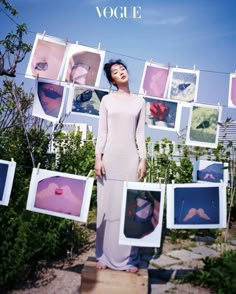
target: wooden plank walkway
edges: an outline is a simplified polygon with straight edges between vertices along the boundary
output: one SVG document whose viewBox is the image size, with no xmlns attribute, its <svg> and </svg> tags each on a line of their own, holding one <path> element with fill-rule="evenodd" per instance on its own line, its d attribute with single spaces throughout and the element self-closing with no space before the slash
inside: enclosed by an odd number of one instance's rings
<svg viewBox="0 0 236 294">
<path fill-rule="evenodd" d="M 95 294 L 128 294 L 132 293 L 139 294 L 144 294 L 148 293 L 148 273 L 147 269 L 141 269 L 136 273 L 128 273 L 124 271 L 119 271 L 110 269 L 100 270 L 96 269 L 96 261 L 94 257 L 89 257 L 85 263 L 81 273 L 81 281 L 80 294 L 94 293 Z"/>
</svg>

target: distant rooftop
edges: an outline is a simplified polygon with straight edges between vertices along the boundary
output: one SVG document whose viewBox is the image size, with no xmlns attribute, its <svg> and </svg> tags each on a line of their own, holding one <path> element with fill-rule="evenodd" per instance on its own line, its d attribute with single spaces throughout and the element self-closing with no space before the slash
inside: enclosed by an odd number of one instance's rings
<svg viewBox="0 0 236 294">
<path fill-rule="evenodd" d="M 225 145 L 229 143 L 229 141 L 232 141 L 234 146 L 236 147 L 236 121 L 232 121 L 231 123 L 230 121 L 228 128 L 227 126 L 226 130 L 222 127 L 220 127 L 219 137 L 218 140 L 219 142 L 223 142 L 224 144 Z"/>
</svg>

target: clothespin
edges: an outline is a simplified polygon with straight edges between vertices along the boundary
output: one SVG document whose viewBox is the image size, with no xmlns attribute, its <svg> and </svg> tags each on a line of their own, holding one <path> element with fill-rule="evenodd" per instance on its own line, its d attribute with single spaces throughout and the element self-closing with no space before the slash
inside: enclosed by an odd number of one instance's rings
<svg viewBox="0 0 236 294">
<path fill-rule="evenodd" d="M 196 68 L 196 65 L 194 64 L 193 69 L 195 72 Z"/>
<path fill-rule="evenodd" d="M 77 47 L 78 45 L 78 41 L 77 40 L 75 44 L 76 44 Z"/>
<path fill-rule="evenodd" d="M 161 182 L 162 178 L 160 176 L 159 181 L 159 186 L 160 190 L 161 188 L 162 180 Z"/>
<path fill-rule="evenodd" d="M 150 66 L 151 65 L 153 61 L 152 57 L 149 62 Z"/>
<path fill-rule="evenodd" d="M 88 179 L 91 175 L 93 172 L 93 170 L 91 169 L 86 177 L 86 180 L 88 180 Z"/>
<path fill-rule="evenodd" d="M 38 72 L 36 78 L 37 80 L 38 82 L 39 76 Z"/>
<path fill-rule="evenodd" d="M 172 185 L 174 189 L 175 180 L 172 180 Z"/>
<path fill-rule="evenodd" d="M 145 185 L 147 180 L 145 176 L 143 181 Z"/>
<path fill-rule="evenodd" d="M 40 166 L 41 163 L 38 163 L 37 168 L 37 176 L 39 174 L 39 170 Z"/>
<path fill-rule="evenodd" d="M 11 158 L 11 162 L 14 162 L 14 160 L 15 159 Z"/>
<path fill-rule="evenodd" d="M 178 69 L 178 65 L 176 65 L 176 69 Z"/>
<path fill-rule="evenodd" d="M 67 46 L 68 43 L 68 37 L 66 37 L 65 42 Z"/>
<path fill-rule="evenodd" d="M 99 52 L 101 47 L 101 43 L 99 42 L 97 50 Z"/>
<path fill-rule="evenodd" d="M 43 40 L 46 33 L 45 29 L 43 32 L 42 40 Z"/>
</svg>

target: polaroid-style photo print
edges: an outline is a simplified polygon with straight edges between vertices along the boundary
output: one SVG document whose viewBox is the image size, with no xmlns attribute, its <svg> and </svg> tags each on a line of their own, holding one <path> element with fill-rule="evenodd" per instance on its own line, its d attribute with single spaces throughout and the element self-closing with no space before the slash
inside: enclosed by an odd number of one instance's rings
<svg viewBox="0 0 236 294">
<path fill-rule="evenodd" d="M 97 117 L 99 116 L 99 112 L 100 104 L 102 100 L 103 97 L 108 94 L 107 90 L 98 89 L 94 88 L 87 88 L 79 86 L 74 86 L 73 89 L 74 89 L 72 97 L 72 101 L 70 111 L 74 114 L 79 114 L 89 116 Z"/>
<path fill-rule="evenodd" d="M 60 80 L 61 76 L 67 47 L 66 42 L 61 39 L 40 34 L 37 34 L 34 43 L 32 51 L 27 68 L 26 73 L 26 78 L 42 78 L 54 80 Z"/>
<path fill-rule="evenodd" d="M 223 182 L 227 185 L 229 178 L 228 168 L 228 164 L 226 163 L 216 161 L 206 160 L 195 160 L 193 164 L 193 181 L 196 182 L 213 182 L 218 183 Z"/>
<path fill-rule="evenodd" d="M 230 76 L 229 86 L 228 103 L 228 107 L 232 108 L 236 108 L 236 73 L 231 73 Z"/>
<path fill-rule="evenodd" d="M 149 62 L 145 62 L 144 69 L 139 92 L 142 95 L 155 97 L 160 98 L 166 98 L 167 96 L 168 79 L 169 75 L 169 68 L 165 66 L 154 64 Z"/>
<path fill-rule="evenodd" d="M 5 205 L 6 207 L 9 203 L 10 196 L 11 194 L 14 177 L 15 174 L 16 162 L 12 161 L 0 160 L 0 205 Z"/>
<path fill-rule="evenodd" d="M 32 173 L 27 203 L 27 210 L 73 220 L 81 222 L 87 222 L 88 213 L 91 199 L 91 196 L 94 179 L 89 177 L 89 178 L 82 176 L 65 173 L 34 168 Z"/>
<path fill-rule="evenodd" d="M 119 244 L 146 247 L 159 247 L 161 242 L 162 226 L 164 203 L 164 185 L 150 183 L 132 182 L 125 182 L 124 185 L 123 192 L 120 227 Z"/>
<path fill-rule="evenodd" d="M 178 131 L 180 126 L 181 110 L 181 106 L 180 106 L 178 101 L 172 101 L 165 99 L 160 99 L 154 98 L 144 97 L 146 109 L 146 122 L 149 127 L 154 128 L 163 129 L 171 131 Z"/>
<path fill-rule="evenodd" d="M 41 79 L 37 79 L 35 89 L 35 94 L 32 113 L 35 116 L 54 122 L 58 122 L 61 116 L 63 109 L 65 99 L 67 95 L 68 90 L 66 86 L 61 85 L 58 81 L 50 81 Z"/>
<path fill-rule="evenodd" d="M 182 102 L 186 102 L 188 104 L 183 104 L 187 106 L 188 106 L 190 102 L 196 102 L 197 97 L 199 80 L 199 76 L 200 72 L 196 70 L 190 70 L 178 68 L 172 68 L 170 72 L 170 84 L 168 88 L 168 98 L 170 99 L 177 100 Z"/>
<path fill-rule="evenodd" d="M 220 129 L 218 124 L 221 120 L 222 107 L 210 105 L 195 104 L 191 106 L 190 111 L 189 121 L 187 131 L 186 140 L 185 144 L 189 145 L 212 148 L 216 148 L 218 144 L 219 130 Z"/>
<path fill-rule="evenodd" d="M 199 229 L 204 228 L 208 229 L 217 228 L 225 228 L 227 220 L 226 189 L 226 183 L 193 183 L 189 184 L 167 184 L 167 228 L 184 229 Z"/>
<path fill-rule="evenodd" d="M 97 49 L 76 44 L 70 44 L 69 47 L 66 59 L 63 77 L 63 81 L 76 84 L 91 86 L 99 87 L 104 59 L 105 55 L 105 51 L 101 50 L 97 50 Z"/>
</svg>

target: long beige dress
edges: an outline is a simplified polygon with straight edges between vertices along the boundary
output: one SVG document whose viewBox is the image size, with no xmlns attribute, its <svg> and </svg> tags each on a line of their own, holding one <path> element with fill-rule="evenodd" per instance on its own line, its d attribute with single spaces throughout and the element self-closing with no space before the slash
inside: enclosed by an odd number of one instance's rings
<svg viewBox="0 0 236 294">
<path fill-rule="evenodd" d="M 103 154 L 103 158 L 106 174 L 103 178 L 98 177 L 97 182 L 97 226 L 96 249 L 96 259 L 110 268 L 118 270 L 124 270 L 135 265 L 138 266 L 139 260 L 138 248 L 124 245 L 119 245 L 119 232 L 121 208 L 124 181 L 137 181 L 137 170 L 140 158 L 146 158 L 145 137 L 145 103 L 144 99 L 136 95 L 120 95 L 116 93 L 112 93 L 103 97 L 100 107 L 98 134 L 96 146 L 96 154 L 100 153 Z"/>
</svg>

